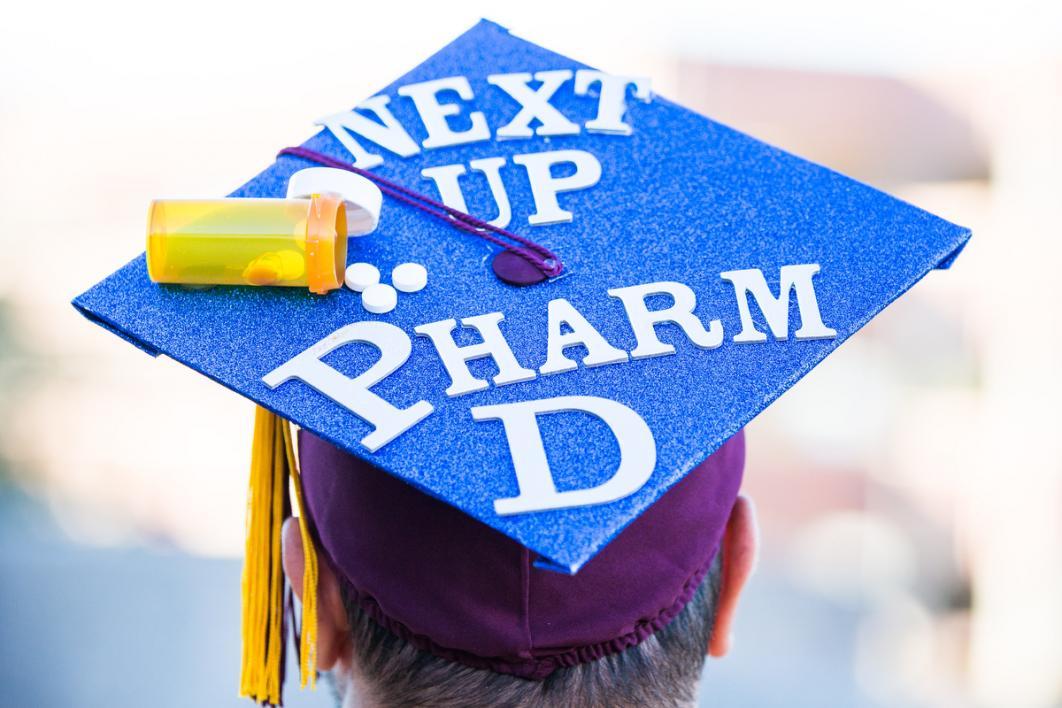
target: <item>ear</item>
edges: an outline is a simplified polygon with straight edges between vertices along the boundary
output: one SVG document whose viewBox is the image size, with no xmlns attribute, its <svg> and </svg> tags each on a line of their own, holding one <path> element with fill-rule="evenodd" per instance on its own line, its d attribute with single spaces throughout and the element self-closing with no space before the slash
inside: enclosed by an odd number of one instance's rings
<svg viewBox="0 0 1062 708">
<path fill-rule="evenodd" d="M 331 671 L 339 661 L 350 665 L 352 647 L 350 626 L 340 591 L 338 581 L 330 564 L 322 561 L 318 565 L 318 617 L 317 666 L 322 671 Z M 291 517 L 284 522 L 282 529 L 282 563 L 284 572 L 298 599 L 302 601 L 305 552 L 297 518 Z"/>
<path fill-rule="evenodd" d="M 717 658 L 725 656 L 733 643 L 732 631 L 739 598 L 746 583 L 755 569 L 758 547 L 758 530 L 754 506 L 748 497 L 739 496 L 731 512 L 720 550 L 722 554 L 722 580 L 717 602 L 715 623 L 707 651 L 708 655 Z"/>
</svg>

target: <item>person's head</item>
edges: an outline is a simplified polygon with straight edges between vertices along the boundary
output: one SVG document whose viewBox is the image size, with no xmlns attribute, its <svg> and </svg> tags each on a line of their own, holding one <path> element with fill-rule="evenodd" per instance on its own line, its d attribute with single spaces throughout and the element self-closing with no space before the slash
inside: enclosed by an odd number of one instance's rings
<svg viewBox="0 0 1062 708">
<path fill-rule="evenodd" d="M 328 562 L 321 563 L 319 583 L 318 667 L 331 672 L 339 699 L 344 706 L 591 706 L 681 706 L 694 702 L 705 656 L 725 656 L 732 642 L 732 627 L 740 594 L 755 565 L 757 538 L 755 515 L 750 500 L 739 496 L 731 509 L 723 537 L 708 571 L 700 580 L 690 598 L 666 624 L 630 647 L 556 669 L 539 681 L 447 659 L 418 646 L 375 620 L 362 602 L 349 591 Z M 289 520 L 284 529 L 284 570 L 297 593 L 301 591 L 305 552 L 297 525 Z"/>
</svg>

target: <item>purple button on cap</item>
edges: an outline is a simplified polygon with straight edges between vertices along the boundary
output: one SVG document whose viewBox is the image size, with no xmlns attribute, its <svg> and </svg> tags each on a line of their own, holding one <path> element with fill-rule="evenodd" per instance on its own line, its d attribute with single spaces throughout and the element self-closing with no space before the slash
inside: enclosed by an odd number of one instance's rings
<svg viewBox="0 0 1062 708">
<path fill-rule="evenodd" d="M 492 268 L 497 277 L 507 283 L 517 286 L 525 286 L 542 282 L 547 279 L 546 275 L 518 253 L 512 250 L 502 250 L 495 255 L 492 261 Z"/>
</svg>

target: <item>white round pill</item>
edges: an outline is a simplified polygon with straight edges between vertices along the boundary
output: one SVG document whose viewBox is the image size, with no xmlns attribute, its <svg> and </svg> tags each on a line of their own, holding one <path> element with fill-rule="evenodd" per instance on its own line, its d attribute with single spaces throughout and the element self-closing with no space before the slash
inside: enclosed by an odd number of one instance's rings
<svg viewBox="0 0 1062 708">
<path fill-rule="evenodd" d="M 349 265 L 345 273 L 345 283 L 347 287 L 356 292 L 363 292 L 369 287 L 380 282 L 380 272 L 376 267 L 368 263 L 360 262 Z"/>
<path fill-rule="evenodd" d="M 397 301 L 397 292 L 393 287 L 387 284 L 377 283 L 366 288 L 362 293 L 362 303 L 364 308 L 369 312 L 375 314 L 383 314 L 391 311 L 396 307 Z"/>
<path fill-rule="evenodd" d="M 398 265 L 392 270 L 392 280 L 394 287 L 403 292 L 409 293 L 416 292 L 422 289 L 426 286 L 428 273 L 426 269 L 423 265 L 416 263 L 409 262 Z"/>
</svg>

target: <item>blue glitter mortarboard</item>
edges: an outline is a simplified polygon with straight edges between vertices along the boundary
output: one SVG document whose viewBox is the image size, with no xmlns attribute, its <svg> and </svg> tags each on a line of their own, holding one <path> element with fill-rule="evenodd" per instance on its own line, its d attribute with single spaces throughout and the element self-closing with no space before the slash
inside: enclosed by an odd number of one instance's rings
<svg viewBox="0 0 1062 708">
<path fill-rule="evenodd" d="M 949 266 L 970 232 L 858 182 L 775 148 L 650 93 L 640 81 L 619 86 L 626 108 L 618 117 L 601 109 L 616 93 L 583 65 L 511 35 L 502 27 L 483 21 L 382 91 L 358 116 L 386 127 L 370 108 L 383 106 L 411 139 L 390 150 L 332 120 L 302 147 L 351 163 L 351 142 L 383 162 L 358 161 L 389 180 L 434 197 L 456 172 L 468 212 L 488 220 L 501 216 L 487 178 L 495 175 L 504 187 L 510 219 L 506 228 L 550 248 L 565 264 L 560 277 L 521 289 L 498 280 L 490 265 L 498 248 L 395 202 L 386 202 L 377 233 L 351 241 L 348 262 L 369 261 L 386 274 L 399 262 L 421 262 L 430 273 L 427 289 L 400 296 L 394 312 L 371 316 L 349 289 L 318 296 L 298 289 L 222 287 L 194 290 L 151 283 L 140 256 L 73 301 L 82 314 L 150 353 L 167 355 L 500 531 L 538 554 L 542 565 L 574 573 L 637 516 L 846 339 L 931 270 Z M 511 501 L 529 492 L 519 485 L 501 406 L 562 397 L 594 397 L 619 404 L 644 422 L 656 451 L 649 472 L 614 499 L 532 510 Z M 319 360 L 343 377 L 357 377 L 381 357 L 376 348 L 357 343 L 329 349 L 319 343 L 345 326 L 368 320 L 396 326 L 412 342 L 408 359 L 372 387 L 372 393 L 402 410 L 424 400 L 432 411 L 382 446 L 362 444 L 374 427 L 329 396 L 294 377 L 271 387 L 262 379 L 312 346 L 322 347 Z M 620 465 L 621 445 L 605 418 L 567 398 L 536 418 L 553 483 L 538 499 L 606 487 Z M 446 395 L 452 381 L 432 338 L 447 328 L 422 326 L 453 319 L 455 345 L 475 345 L 481 336 L 461 320 L 501 312 L 499 329 L 526 376 L 459 395 Z M 586 348 L 574 346 L 564 352 L 579 367 L 545 375 L 550 302 L 564 299 L 554 315 L 569 314 L 560 335 L 592 327 L 614 349 L 633 354 L 613 363 L 585 367 Z M 442 127 L 470 139 L 438 147 L 416 104 L 428 94 L 407 87 L 463 76 L 471 93 L 450 82 L 433 99 L 452 108 Z M 696 297 L 695 314 L 707 334 L 700 341 L 672 322 L 651 326 L 639 342 L 631 307 L 658 312 L 680 302 L 687 290 Z M 290 174 L 315 163 L 287 154 L 230 196 L 283 197 Z M 566 122 L 549 113 L 520 126 L 521 101 L 504 88 L 521 82 L 487 78 L 527 72 L 528 91 L 556 82 L 548 103 Z M 541 184 L 581 175 L 585 185 L 553 195 L 533 191 L 533 170 Z M 467 362 L 471 376 L 490 382 L 500 369 L 489 357 Z M 550 167 L 543 153 L 572 157 Z M 658 337 L 668 355 L 647 343 L 646 337 Z"/>
</svg>

